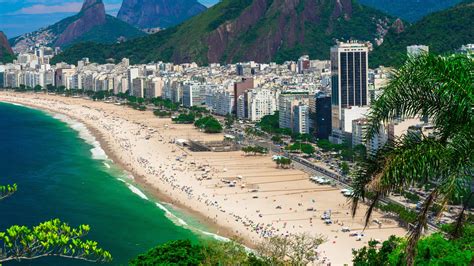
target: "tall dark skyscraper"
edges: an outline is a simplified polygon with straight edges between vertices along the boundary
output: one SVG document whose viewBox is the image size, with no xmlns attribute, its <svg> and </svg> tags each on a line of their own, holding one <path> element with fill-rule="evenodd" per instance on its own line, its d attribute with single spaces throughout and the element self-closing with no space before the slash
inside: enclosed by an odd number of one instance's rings
<svg viewBox="0 0 474 266">
<path fill-rule="evenodd" d="M 343 131 L 342 118 L 343 120 L 343 109 L 349 108 L 355 106 L 368 106 L 368 47 L 365 43 L 350 42 L 346 43 L 341 43 L 331 48 L 332 93 L 331 99 L 332 107 L 332 124 L 333 132 Z"/>
<path fill-rule="evenodd" d="M 331 96 L 321 93 L 316 95 L 315 103 L 316 107 L 315 124 L 315 131 L 317 139 L 328 139 L 331 132 L 332 127 L 331 120 Z"/>
</svg>

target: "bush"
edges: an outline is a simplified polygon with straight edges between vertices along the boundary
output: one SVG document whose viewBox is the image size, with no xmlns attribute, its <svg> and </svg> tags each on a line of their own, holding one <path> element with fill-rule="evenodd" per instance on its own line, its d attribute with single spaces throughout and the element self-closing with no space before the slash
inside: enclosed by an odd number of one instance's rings
<svg viewBox="0 0 474 266">
<path fill-rule="evenodd" d="M 311 155 L 315 152 L 315 148 L 310 144 L 305 143 L 295 142 L 295 143 L 285 148 L 286 150 L 293 151 L 300 151 L 306 154 Z"/>
<path fill-rule="evenodd" d="M 260 146 L 249 146 L 242 148 L 242 151 L 247 154 L 250 153 L 254 154 L 252 155 L 261 154 L 266 154 L 268 153 L 268 149 Z"/>
<path fill-rule="evenodd" d="M 130 261 L 129 265 L 171 265 L 169 264 L 178 265 L 198 265 L 204 260 L 204 256 L 201 245 L 194 245 L 188 240 L 177 240 L 175 241 L 171 241 L 164 244 L 158 246 Z"/>
<path fill-rule="evenodd" d="M 251 253 L 247 253 L 244 247 L 233 241 L 209 241 L 201 243 L 193 244 L 188 240 L 178 240 L 165 243 L 154 248 L 130 261 L 129 265 L 141 266 L 156 265 L 270 265 L 258 257 Z"/>
<path fill-rule="evenodd" d="M 215 118 L 212 116 L 207 116 L 197 120 L 194 124 L 197 128 L 204 129 L 205 132 L 208 133 L 218 133 L 222 132 L 223 128 L 219 121 Z"/>
<path fill-rule="evenodd" d="M 164 111 L 158 110 L 156 110 L 153 112 L 155 116 L 162 118 L 163 117 L 169 117 L 171 116 L 171 112 Z"/>
<path fill-rule="evenodd" d="M 172 119 L 173 122 L 180 124 L 190 124 L 194 123 L 195 119 L 195 114 L 191 112 L 187 114 L 181 114 L 177 117 Z"/>
</svg>

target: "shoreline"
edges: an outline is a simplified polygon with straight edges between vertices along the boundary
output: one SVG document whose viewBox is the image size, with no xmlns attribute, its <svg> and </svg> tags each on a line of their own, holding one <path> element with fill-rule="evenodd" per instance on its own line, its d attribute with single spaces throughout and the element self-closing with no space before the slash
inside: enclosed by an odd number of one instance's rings
<svg viewBox="0 0 474 266">
<path fill-rule="evenodd" d="M 46 113 L 50 115 L 59 114 L 64 116 L 74 122 L 77 122 L 85 126 L 92 136 L 98 141 L 100 146 L 104 151 L 108 159 L 121 171 L 125 174 L 132 176 L 131 183 L 138 186 L 137 189 L 141 190 L 152 197 L 152 199 L 145 199 L 161 205 L 165 208 L 164 204 L 169 206 L 173 209 L 183 214 L 194 218 L 208 230 L 193 227 L 189 225 L 189 223 L 178 225 L 176 226 L 182 226 L 196 234 L 201 234 L 196 236 L 201 237 L 205 236 L 217 239 L 231 239 L 235 236 L 229 232 L 232 230 L 219 225 L 200 213 L 185 205 L 175 201 L 172 197 L 160 192 L 161 191 L 148 182 L 144 176 L 133 172 L 125 163 L 121 162 L 110 147 L 108 141 L 104 138 L 103 134 L 81 119 L 76 117 L 71 117 L 66 113 L 43 107 L 23 103 L 0 100 L 0 102 L 38 110 Z M 169 217 L 167 217 L 167 211 L 178 219 L 182 219 L 168 210 L 163 210 L 165 216 L 173 222 L 175 222 Z M 251 248 L 256 246 L 252 243 L 246 243 L 244 240 L 244 245 Z M 53 117 L 56 119 L 67 124 L 72 129 L 68 123 L 59 118 Z M 161 209 L 161 207 L 156 206 L 156 207 Z M 99 159 L 99 160 L 106 161 L 106 160 Z"/>
<path fill-rule="evenodd" d="M 296 169 L 277 169 L 270 156 L 243 156 L 242 152 L 192 152 L 175 144 L 173 140 L 178 138 L 195 139 L 206 141 L 218 140 L 222 134 L 211 135 L 200 132 L 191 125 L 176 125 L 165 119 L 156 118 L 151 112 L 140 112 L 124 106 L 120 106 L 78 98 L 71 98 L 54 95 L 27 93 L 0 92 L 0 101 L 14 103 L 68 117 L 83 124 L 96 139 L 114 165 L 121 170 L 132 175 L 136 184 L 151 197 L 152 201 L 169 205 L 175 210 L 196 220 L 210 232 L 187 226 L 190 230 L 204 235 L 213 234 L 217 237 L 236 238 L 247 247 L 254 248 L 258 242 L 268 236 L 300 233 L 321 234 L 327 237 L 328 241 L 320 246 L 319 251 L 321 259 L 334 265 L 351 264 L 352 248 L 361 248 L 371 239 L 385 240 L 391 235 L 405 235 L 406 230 L 400 227 L 392 218 L 376 212 L 373 217 L 384 222 L 383 228 L 370 227 L 364 230 L 363 223 L 363 216 L 366 206 L 362 206 L 355 218 L 350 217 L 347 201 L 340 193 L 338 188 L 310 183 L 308 174 Z M 356 242 L 355 238 L 341 231 L 343 226 L 350 227 L 352 232 L 362 232 L 366 235 L 362 241 Z M 323 212 L 330 210 L 335 224 L 326 226 L 319 219 Z M 240 185 L 232 189 L 220 181 L 224 179 L 233 179 L 237 176 L 243 176 L 243 180 L 237 180 Z M 210 177 L 203 180 L 204 175 Z"/>
</svg>

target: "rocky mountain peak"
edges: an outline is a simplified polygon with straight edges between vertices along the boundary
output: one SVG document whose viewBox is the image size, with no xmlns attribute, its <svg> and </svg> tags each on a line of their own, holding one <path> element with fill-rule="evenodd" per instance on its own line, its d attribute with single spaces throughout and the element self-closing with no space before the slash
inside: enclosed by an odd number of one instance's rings
<svg viewBox="0 0 474 266">
<path fill-rule="evenodd" d="M 3 31 L 0 31 L 0 53 L 2 53 L 1 49 L 2 50 L 7 50 L 5 51 L 13 55 L 13 51 L 12 48 L 11 48 L 7 38 Z"/>
<path fill-rule="evenodd" d="M 103 1 L 101 0 L 85 0 L 81 9 L 81 11 L 83 11 L 89 8 L 94 6 L 95 5 L 99 5 L 99 8 L 101 8 L 100 6 L 104 7 Z"/>
<path fill-rule="evenodd" d="M 65 30 L 60 35 L 55 43 L 55 46 L 62 46 L 73 41 L 75 39 L 92 29 L 93 27 L 107 23 L 106 22 L 106 17 L 105 8 L 102 0 L 85 0 L 80 13 L 76 20 L 69 24 Z"/>
<path fill-rule="evenodd" d="M 11 47 L 5 34 L 1 31 L 0 32 L 0 62 L 7 62 L 13 60 L 11 59 L 6 59 L 9 57 L 11 58 L 12 54 L 13 56 L 13 51 Z"/>
</svg>

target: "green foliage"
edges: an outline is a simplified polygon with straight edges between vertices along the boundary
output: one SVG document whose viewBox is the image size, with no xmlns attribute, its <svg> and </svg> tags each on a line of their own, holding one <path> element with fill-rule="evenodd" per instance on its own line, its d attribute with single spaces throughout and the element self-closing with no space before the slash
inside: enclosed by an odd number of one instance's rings
<svg viewBox="0 0 474 266">
<path fill-rule="evenodd" d="M 267 115 L 263 117 L 257 125 L 261 130 L 270 134 L 276 134 L 289 136 L 293 135 L 291 129 L 284 128 L 280 128 L 279 125 L 279 112 L 277 111 L 272 115 Z"/>
<path fill-rule="evenodd" d="M 160 97 L 156 97 L 158 98 L 154 98 L 151 100 L 154 105 L 158 107 L 160 107 L 166 109 L 170 111 L 177 111 L 179 107 L 179 104 L 175 103 L 174 103 L 169 99 L 164 99 Z"/>
<path fill-rule="evenodd" d="M 209 133 L 218 133 L 222 132 L 223 128 L 219 121 L 215 118 L 212 116 L 207 116 L 197 120 L 194 124 L 197 128 L 204 129 L 204 132 Z"/>
<path fill-rule="evenodd" d="M 12 63 L 16 58 L 16 56 L 15 55 L 10 53 L 5 47 L 0 47 L 0 63 L 4 63 L 4 64 L 8 63 Z"/>
<path fill-rule="evenodd" d="M 56 219 L 39 224 L 31 229 L 25 226 L 12 226 L 4 232 L 0 232 L 0 242 L 3 249 L 0 255 L 0 262 L 5 262 L 13 260 L 32 259 L 48 256 L 55 256 L 85 260 L 97 262 L 107 262 L 112 260 L 111 254 L 98 246 L 97 242 L 86 240 L 80 240 L 89 232 L 90 227 L 86 225 L 81 225 L 77 228 L 73 228 L 57 219 Z"/>
<path fill-rule="evenodd" d="M 463 55 L 456 55 L 445 57 L 430 55 L 422 55 L 415 58 L 411 58 L 399 69 L 394 74 L 393 78 L 380 96 L 372 105 L 369 113 L 368 139 L 372 138 L 379 130 L 382 123 L 390 121 L 398 117 L 429 117 L 435 133 L 431 136 L 408 134 L 387 145 L 375 155 L 362 164 L 361 170 L 356 173 L 354 181 L 353 214 L 356 209 L 359 200 L 364 198 L 367 193 L 375 194 L 371 207 L 376 205 L 380 196 L 396 191 L 405 190 L 414 185 L 420 187 L 428 183 L 434 186 L 424 201 L 420 211 L 413 221 L 415 225 L 411 233 L 407 247 L 407 264 L 413 265 L 416 244 L 431 212 L 437 203 L 443 203 L 469 195 L 472 178 L 471 170 L 474 166 L 474 108 L 474 92 L 472 88 L 474 81 L 474 61 Z M 409 222 L 414 218 L 409 215 L 403 219 Z M 372 207 L 367 213 L 368 222 Z M 438 210 L 445 206 L 440 204 Z M 371 186 L 374 181 L 377 185 Z"/>
<path fill-rule="evenodd" d="M 267 115 L 263 117 L 257 125 L 264 131 L 270 133 L 277 133 L 275 132 L 278 128 L 279 130 L 279 112 L 277 111 L 272 115 Z"/>
<path fill-rule="evenodd" d="M 395 236 L 390 236 L 390 238 L 382 243 L 382 247 L 379 249 L 377 249 L 377 245 L 380 242 L 373 240 L 369 241 L 368 246 L 362 248 L 358 250 L 353 250 L 353 262 L 355 266 L 380 266 L 388 264 L 388 256 L 402 243 L 402 239 Z"/>
<path fill-rule="evenodd" d="M 413 0 L 393 1 L 389 0 L 359 0 L 360 3 L 380 10 L 385 12 L 393 16 L 402 18 L 403 19 L 412 22 L 419 20 L 430 13 L 445 9 L 455 5 L 461 2 L 463 0 L 446 0 L 442 1 L 438 0 L 427 0 L 423 1 Z"/>
<path fill-rule="evenodd" d="M 220 3 L 222 7 L 220 11 L 220 16 L 215 19 L 208 24 L 208 31 L 212 31 L 216 29 L 222 24 L 226 22 L 234 19 L 240 16 L 240 15 L 243 11 L 244 10 L 253 3 L 253 0 L 225 0 Z"/>
<path fill-rule="evenodd" d="M 227 129 L 231 129 L 233 125 L 235 122 L 235 117 L 231 114 L 230 113 L 226 115 L 225 120 L 225 125 Z"/>
<path fill-rule="evenodd" d="M 97 242 L 80 239 L 88 234 L 91 228 L 87 225 L 81 225 L 77 228 L 73 228 L 58 219 L 54 219 L 40 224 L 31 229 L 25 226 L 13 225 L 4 232 L 0 232 L 0 263 L 7 262 L 14 260 L 18 261 L 35 259 L 48 256 L 54 256 L 84 260 L 94 262 L 110 262 L 112 258 L 111 254 L 107 251 L 99 247 Z M 10 196 L 17 191 L 17 184 L 14 185 L 0 186 L 0 200 Z"/>
<path fill-rule="evenodd" d="M 246 127 L 244 131 L 246 132 L 244 133 L 250 136 L 254 136 L 261 137 L 264 135 L 264 131 L 263 133 L 262 131 L 257 129 L 258 128 L 250 127 Z"/>
<path fill-rule="evenodd" d="M 202 246 L 193 244 L 188 240 L 177 240 L 175 241 L 170 241 L 154 248 L 145 253 L 140 255 L 136 258 L 131 260 L 129 264 L 134 266 L 157 265 L 200 265 L 204 258 L 204 254 Z"/>
<path fill-rule="evenodd" d="M 279 167 L 284 168 L 289 168 L 292 164 L 292 163 L 291 159 L 284 157 L 281 156 L 275 159 L 274 160 L 274 161 L 279 169 Z"/>
<path fill-rule="evenodd" d="M 282 144 L 283 142 L 283 141 L 280 135 L 276 135 L 272 136 L 271 140 L 276 144 Z"/>
<path fill-rule="evenodd" d="M 36 92 L 38 92 L 42 90 L 43 89 L 41 85 L 37 85 L 32 89 Z"/>
<path fill-rule="evenodd" d="M 210 241 L 204 241 L 201 243 L 192 244 L 189 240 L 177 240 L 167 242 L 156 247 L 130 261 L 129 265 L 137 266 L 154 265 L 256 265 L 268 265 L 261 259 L 251 253 L 247 253 L 244 247 L 233 241 L 224 242 Z"/>
<path fill-rule="evenodd" d="M 16 192 L 17 190 L 17 185 L 15 184 L 11 185 L 1 186 L 0 184 L 0 200 L 10 196 Z"/>
<path fill-rule="evenodd" d="M 180 124 L 190 124 L 194 123 L 196 117 L 195 113 L 191 112 L 187 113 L 182 113 L 177 117 L 172 119 L 173 122 Z"/>
<path fill-rule="evenodd" d="M 420 197 L 417 195 L 413 193 L 407 191 L 403 191 L 402 194 L 405 198 L 409 200 L 413 203 L 416 203 L 420 201 Z"/>
<path fill-rule="evenodd" d="M 287 147 L 284 149 L 291 151 L 300 151 L 306 154 L 310 155 L 314 153 L 315 152 L 315 148 L 310 144 L 306 143 L 303 143 L 298 141 Z"/>
<path fill-rule="evenodd" d="M 155 116 L 162 118 L 165 117 L 169 117 L 171 116 L 171 112 L 169 112 L 161 110 L 154 110 L 153 112 Z"/>
<path fill-rule="evenodd" d="M 250 153 L 254 155 L 260 154 L 261 155 L 266 154 L 268 153 L 268 149 L 260 146 L 246 146 L 248 147 L 243 147 L 242 150 L 245 154 L 249 154 Z"/>
<path fill-rule="evenodd" d="M 130 265 L 140 266 L 151 265 L 235 265 L 258 266 L 306 265 L 318 259 L 316 251 L 317 247 L 327 240 L 320 235 L 314 236 L 307 234 L 294 234 L 286 237 L 278 236 L 271 237 L 260 243 L 256 243 L 257 247 L 252 253 L 245 249 L 246 248 L 235 241 L 219 241 L 203 240 L 198 243 L 194 244 L 187 240 L 170 241 L 158 246 L 130 261 Z"/>
<path fill-rule="evenodd" d="M 474 225 L 467 226 L 461 239 L 447 239 L 440 233 L 436 233 L 420 239 L 416 247 L 417 253 L 415 260 L 415 265 L 470 265 L 474 257 L 472 250 L 474 246 Z M 381 247 L 377 247 L 378 241 L 369 241 L 369 245 L 358 250 L 353 251 L 354 256 L 353 261 L 354 265 L 358 266 L 365 265 L 369 266 L 398 265 L 404 265 L 406 258 L 405 250 L 407 243 L 407 239 L 392 236 L 387 240 L 382 243 Z"/>
<path fill-rule="evenodd" d="M 407 224 L 412 224 L 416 222 L 417 218 L 417 213 L 414 211 L 401 205 L 392 203 L 387 203 L 389 204 L 379 204 L 378 207 L 381 210 L 385 212 L 391 212 L 397 214 L 400 219 L 401 220 Z"/>
<path fill-rule="evenodd" d="M 341 163 L 340 167 L 343 175 L 345 175 L 349 174 L 350 170 L 349 165 L 348 163 L 344 161 L 344 162 Z"/>
<path fill-rule="evenodd" d="M 410 45 L 419 44 L 428 45 L 431 53 L 442 54 L 452 52 L 474 39 L 474 29 L 470 25 L 474 18 L 474 9 L 473 0 L 465 1 L 461 4 L 450 9 L 434 13 L 427 16 L 420 21 L 409 27 L 403 32 L 399 34 L 391 31 L 386 36 L 382 45 L 375 48 L 370 57 L 370 66 L 375 67 L 380 65 L 391 66 L 400 66 L 406 61 L 406 47 Z"/>
<path fill-rule="evenodd" d="M 323 150 L 325 152 L 338 152 L 340 157 L 344 160 L 349 161 L 362 161 L 364 160 L 366 155 L 366 151 L 365 146 L 362 145 L 354 147 L 354 149 L 347 144 L 348 143 L 338 144 L 334 144 L 329 141 L 330 140 L 323 139 L 321 139 L 317 141 L 317 146 Z"/>
</svg>

